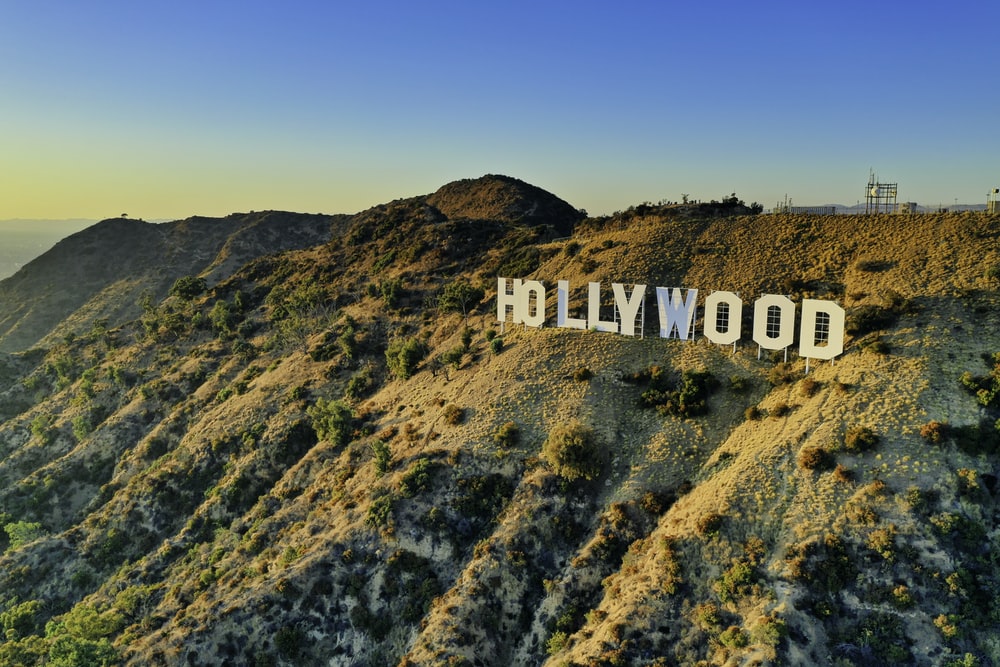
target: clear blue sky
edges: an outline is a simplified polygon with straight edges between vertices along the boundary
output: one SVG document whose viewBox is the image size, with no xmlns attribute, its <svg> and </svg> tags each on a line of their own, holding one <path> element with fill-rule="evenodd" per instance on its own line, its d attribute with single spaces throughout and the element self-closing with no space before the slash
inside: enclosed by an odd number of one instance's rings
<svg viewBox="0 0 1000 667">
<path fill-rule="evenodd" d="M 796 204 L 853 203 L 862 198 L 870 166 L 885 180 L 900 182 L 899 199 L 927 204 L 985 201 L 987 189 L 1000 185 L 1000 2 L 589 2 L 386 2 L 175 0 L 71 2 L 11 0 L 0 5 L 0 219 L 118 216 L 164 219 L 274 208 L 310 212 L 353 212 L 399 197 L 425 194 L 454 179 L 501 172 L 531 182 L 596 215 L 648 200 L 723 197 L 732 192 L 770 207 L 787 193 Z"/>
</svg>

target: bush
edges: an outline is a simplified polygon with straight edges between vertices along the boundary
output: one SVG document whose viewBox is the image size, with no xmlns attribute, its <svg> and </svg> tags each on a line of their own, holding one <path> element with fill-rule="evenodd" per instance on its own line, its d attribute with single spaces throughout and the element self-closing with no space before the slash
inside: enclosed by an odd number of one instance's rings
<svg viewBox="0 0 1000 667">
<path fill-rule="evenodd" d="M 847 315 L 845 326 L 846 333 L 856 338 L 872 332 L 886 329 L 895 324 L 899 317 L 899 312 L 876 305 L 865 305 L 855 309 Z"/>
<path fill-rule="evenodd" d="M 649 369 L 636 374 L 631 380 L 638 382 L 644 381 L 648 383 L 648 389 L 641 394 L 641 404 L 646 407 L 654 407 L 662 414 L 683 417 L 692 417 L 706 414 L 709 410 L 707 399 L 719 387 L 719 381 L 708 371 L 684 371 L 678 381 L 674 381 L 666 370 L 659 366 L 654 366 Z"/>
<path fill-rule="evenodd" d="M 722 514 L 716 512 L 712 512 L 702 516 L 697 520 L 695 528 L 699 535 L 712 536 L 718 533 L 724 519 Z"/>
<path fill-rule="evenodd" d="M 47 534 L 40 523 L 34 522 L 19 521 L 7 523 L 3 527 L 9 538 L 9 549 L 15 549 L 27 543 L 43 537 Z"/>
<path fill-rule="evenodd" d="M 503 347 L 503 339 L 499 337 L 494 337 L 490 342 L 490 350 L 494 355 L 498 355 L 502 351 Z"/>
<path fill-rule="evenodd" d="M 316 404 L 307 408 L 307 414 L 311 418 L 313 428 L 318 438 L 322 441 L 327 441 L 338 447 L 347 443 L 352 435 L 353 414 L 350 408 L 341 401 L 333 400 L 325 400 L 321 398 L 317 400 Z"/>
<path fill-rule="evenodd" d="M 792 409 L 788 404 L 784 403 L 778 403 L 770 409 L 769 416 L 775 418 L 779 418 L 784 417 L 791 413 Z"/>
<path fill-rule="evenodd" d="M 845 433 L 844 442 L 845 449 L 849 452 L 854 453 L 859 453 L 872 450 L 879 444 L 879 437 L 870 427 L 852 427 Z"/>
<path fill-rule="evenodd" d="M 376 471 L 376 475 L 379 477 L 383 476 L 388 470 L 392 455 L 391 450 L 388 444 L 381 440 L 375 440 L 371 445 L 371 449 Z"/>
<path fill-rule="evenodd" d="M 719 641 L 725 646 L 729 648 L 741 648 L 746 647 L 749 643 L 749 638 L 743 630 L 737 626 L 731 626 L 719 634 Z"/>
<path fill-rule="evenodd" d="M 390 371 L 398 378 L 404 380 L 410 378 L 415 372 L 421 360 L 426 356 L 427 350 L 426 346 L 419 340 L 413 337 L 404 339 L 396 339 L 390 344 L 385 353 L 386 360 Z"/>
<path fill-rule="evenodd" d="M 763 616 L 758 619 L 757 624 L 751 629 L 751 637 L 755 643 L 772 647 L 776 647 L 787 633 L 786 623 L 782 619 L 775 616 Z"/>
<path fill-rule="evenodd" d="M 445 407 L 443 415 L 446 423 L 450 425 L 458 425 L 464 422 L 465 416 L 465 410 L 457 405 L 450 404 Z"/>
<path fill-rule="evenodd" d="M 504 448 L 508 448 L 518 445 L 520 438 L 520 431 L 518 426 L 515 422 L 510 421 L 501 426 L 494 435 L 494 443 L 498 446 Z"/>
<path fill-rule="evenodd" d="M 189 301 L 204 293 L 207 288 L 206 282 L 204 278 L 189 276 L 184 276 L 177 279 L 173 284 L 169 291 L 169 295 L 174 296 L 185 301 Z"/>
<path fill-rule="evenodd" d="M 821 387 L 821 383 L 812 378 L 806 378 L 801 381 L 800 388 L 802 394 L 807 397 L 812 397 L 818 392 Z"/>
<path fill-rule="evenodd" d="M 732 375 L 729 380 L 729 388 L 733 393 L 742 394 L 752 389 L 752 383 L 750 379 L 744 376 L 736 375 Z"/>
<path fill-rule="evenodd" d="M 790 362 L 781 362 L 772 367 L 768 373 L 768 380 L 772 386 L 780 386 L 786 384 L 790 384 L 798 380 L 800 374 Z"/>
<path fill-rule="evenodd" d="M 799 466 L 807 470 L 813 470 L 822 471 L 832 469 L 835 462 L 833 456 L 823 448 L 814 446 L 806 446 L 799 452 L 798 461 Z"/>
<path fill-rule="evenodd" d="M 946 422 L 932 421 L 921 426 L 919 435 L 929 442 L 935 444 L 940 444 L 945 440 L 948 434 L 948 425 Z"/>
<path fill-rule="evenodd" d="M 557 425 L 551 432 L 542 447 L 541 458 L 548 463 L 556 474 L 569 481 L 580 479 L 593 480 L 601 474 L 605 459 L 605 454 L 598 444 L 592 430 L 578 423 Z"/>
<path fill-rule="evenodd" d="M 751 587 L 757 577 L 751 564 L 741 560 L 735 560 L 731 566 L 714 585 L 714 589 L 722 602 L 734 602 L 739 598 L 746 596 L 751 592 Z"/>
<path fill-rule="evenodd" d="M 440 464 L 436 464 L 426 457 L 420 457 L 406 473 L 400 481 L 399 490 L 400 496 L 404 498 L 411 498 L 420 493 L 426 492 L 430 487 L 434 475 Z"/>
<path fill-rule="evenodd" d="M 394 501 L 393 495 L 387 494 L 374 499 L 369 506 L 365 520 L 365 524 L 374 528 L 389 528 L 392 524 L 392 516 Z"/>
</svg>

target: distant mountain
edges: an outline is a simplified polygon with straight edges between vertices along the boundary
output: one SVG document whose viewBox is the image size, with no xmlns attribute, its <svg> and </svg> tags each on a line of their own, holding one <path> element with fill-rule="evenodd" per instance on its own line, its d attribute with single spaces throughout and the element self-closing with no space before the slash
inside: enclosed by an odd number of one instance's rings
<svg viewBox="0 0 1000 667">
<path fill-rule="evenodd" d="M 110 219 L 71 236 L 0 284 L 0 335 L 9 352 L 0 355 L 0 665 L 332 665 L 511 667 L 578 665 L 997 665 L 1000 654 L 1000 216 L 963 213 L 907 215 L 752 215 L 738 202 L 633 207 L 612 216 L 584 219 L 561 199 L 510 177 L 486 176 L 340 217 L 267 212 L 162 224 Z M 758 316 L 797 338 L 807 300 L 834 301 L 846 311 L 844 350 L 832 363 L 801 359 L 796 345 L 768 352 L 754 343 L 756 299 L 786 294 Z M 497 322 L 497 278 L 539 280 L 542 327 Z M 694 339 L 659 338 L 658 286 L 698 289 Z M 725 306 L 714 313 L 738 342 L 715 346 L 703 336 L 705 299 L 722 292 Z M 640 329 L 637 336 L 555 326 L 558 314 L 617 329 L 626 309 Z M 556 298 L 557 279 L 570 284 L 568 300 Z"/>
<path fill-rule="evenodd" d="M 0 280 L 13 274 L 28 262 L 46 251 L 61 239 L 95 222 L 90 220 L 29 220 L 17 219 L 0 221 Z"/>
<path fill-rule="evenodd" d="M 52 249 L 31 261 L 12 276 L 0 282 L 0 351 L 15 351 L 39 344 L 48 336 L 81 333 L 98 320 L 106 320 L 113 325 L 136 317 L 141 313 L 140 298 L 145 294 L 156 300 L 162 299 L 177 278 L 187 275 L 203 275 L 213 281 L 229 275 L 235 269 L 258 256 L 321 243 L 329 239 L 334 218 L 329 216 L 270 212 L 231 215 L 225 218 L 196 217 L 174 222 L 157 224 L 122 218 L 104 220 L 58 242 Z"/>
</svg>

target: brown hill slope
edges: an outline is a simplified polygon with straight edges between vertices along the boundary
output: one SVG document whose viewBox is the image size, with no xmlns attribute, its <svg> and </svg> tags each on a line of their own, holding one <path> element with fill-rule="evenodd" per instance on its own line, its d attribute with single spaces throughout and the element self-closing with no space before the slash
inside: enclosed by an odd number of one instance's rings
<svg viewBox="0 0 1000 667">
<path fill-rule="evenodd" d="M 2 360 L 0 502 L 8 544 L 0 563 L 1 664 L 41 664 L 70 650 L 133 664 L 743 664 L 942 664 L 1000 659 L 991 601 L 998 591 L 996 386 L 993 353 L 1000 351 L 996 242 L 1000 220 L 976 214 L 887 218 L 785 216 L 697 219 L 667 209 L 586 222 L 570 240 L 506 221 L 452 219 L 422 197 L 394 202 L 356 215 L 330 244 L 253 261 L 190 300 L 169 296 L 135 322 Z M 749 303 L 761 291 L 839 300 L 848 309 L 851 329 L 845 354 L 804 374 L 804 360 L 759 353 L 747 340 L 734 348 L 657 338 L 652 295 L 643 339 L 555 328 L 525 329 L 493 321 L 496 276 L 571 280 L 574 310 L 585 310 L 581 288 L 587 280 L 612 281 L 739 291 Z"/>
<path fill-rule="evenodd" d="M 57 243 L 55 247 L 26 265 L 18 273 L 0 283 L 0 351 L 19 351 L 69 333 L 82 334 L 97 320 L 104 319 L 114 326 L 139 316 L 141 295 L 147 293 L 158 302 L 178 277 L 204 274 L 215 282 L 257 256 L 322 243 L 329 239 L 333 217 L 275 212 L 236 214 L 221 219 L 197 218 L 159 224 L 122 218 L 102 221 Z"/>
</svg>

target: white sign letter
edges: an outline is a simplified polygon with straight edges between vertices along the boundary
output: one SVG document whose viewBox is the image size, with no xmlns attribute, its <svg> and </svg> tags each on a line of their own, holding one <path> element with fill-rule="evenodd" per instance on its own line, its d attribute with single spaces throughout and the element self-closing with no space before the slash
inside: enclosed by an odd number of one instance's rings
<svg viewBox="0 0 1000 667">
<path fill-rule="evenodd" d="M 497 322 L 507 322 L 507 308 L 509 307 L 513 312 L 514 318 L 513 322 L 518 324 L 517 313 L 518 309 L 517 307 L 518 295 L 522 283 L 521 279 L 514 279 L 511 291 L 508 291 L 508 282 L 506 278 L 498 277 L 497 282 Z"/>
<path fill-rule="evenodd" d="M 527 326 L 540 327 L 544 325 L 545 315 L 544 309 L 545 301 L 545 289 L 540 281 L 528 280 L 523 283 L 518 291 L 517 304 L 515 308 L 515 316 Z M 534 302 L 532 305 L 532 296 L 534 296 Z"/>
<path fill-rule="evenodd" d="M 644 299 L 646 287 L 645 285 L 634 285 L 632 294 L 630 299 L 626 296 L 623 284 L 613 283 L 612 285 L 615 299 L 615 306 L 620 314 L 621 324 L 621 334 L 629 336 L 634 336 L 635 326 L 635 321 L 641 305 Z"/>
<path fill-rule="evenodd" d="M 736 294 L 726 291 L 715 291 L 705 299 L 704 334 L 712 343 L 723 345 L 730 345 L 739 340 L 741 334 L 742 314 L 742 301 Z"/>
<path fill-rule="evenodd" d="M 777 350 L 785 349 L 793 343 L 794 335 L 795 304 L 786 297 L 779 295 L 764 295 L 755 302 L 754 313 L 754 328 L 753 339 L 762 349 Z"/>
<path fill-rule="evenodd" d="M 604 321 L 600 320 L 600 282 L 590 282 L 588 286 L 588 326 L 596 331 L 617 333 L 619 329 L 617 321 Z"/>
<path fill-rule="evenodd" d="M 800 343 L 799 354 L 803 357 L 831 360 L 843 352 L 843 345 L 845 322 L 845 311 L 836 303 L 822 300 L 804 299 L 802 303 L 802 317 L 800 329 Z"/>
<path fill-rule="evenodd" d="M 557 326 L 562 328 L 581 329 L 586 329 L 587 323 L 585 319 L 579 318 L 570 318 L 568 315 L 568 301 L 570 289 L 568 280 L 559 280 L 557 284 Z"/>
<path fill-rule="evenodd" d="M 682 297 L 680 288 L 673 288 L 672 293 L 668 288 L 656 287 L 656 293 L 660 325 L 660 338 L 670 338 L 675 328 L 680 339 L 692 338 L 694 333 L 693 325 L 696 312 L 696 305 L 697 289 L 688 289 L 686 299 Z"/>
</svg>

